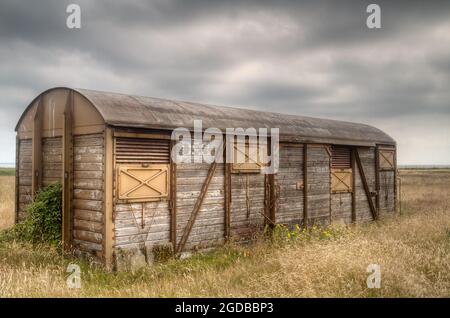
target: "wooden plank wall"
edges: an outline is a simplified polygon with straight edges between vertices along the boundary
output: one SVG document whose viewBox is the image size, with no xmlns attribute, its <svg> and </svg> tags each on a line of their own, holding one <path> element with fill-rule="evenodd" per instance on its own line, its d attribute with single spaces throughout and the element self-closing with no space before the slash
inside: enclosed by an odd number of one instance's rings
<svg viewBox="0 0 450 318">
<path fill-rule="evenodd" d="M 162 201 L 140 203 L 116 203 L 114 206 L 114 222 L 115 241 L 114 248 L 120 248 L 124 249 L 131 248 L 143 248 L 146 244 L 155 245 L 163 243 L 168 243 L 170 239 L 170 215 L 168 201 L 164 200 Z"/>
<path fill-rule="evenodd" d="M 380 216 L 391 214 L 393 214 L 395 210 L 395 203 L 394 190 L 395 184 L 394 180 L 395 176 L 394 170 L 389 170 L 385 171 L 381 170 L 379 174 L 380 175 L 379 179 L 380 183 L 380 194 L 379 192 L 380 198 Z"/>
<path fill-rule="evenodd" d="M 224 200 L 224 164 L 217 164 L 215 173 L 210 183 L 202 205 L 185 246 L 184 250 L 199 249 L 203 247 L 220 245 L 224 243 L 224 217 L 225 213 Z M 177 241 L 179 243 L 194 207 L 195 203 L 200 194 L 200 191 L 210 168 L 210 164 L 206 163 L 194 164 L 177 164 L 177 178 L 176 182 L 177 192 L 177 236 Z"/>
<path fill-rule="evenodd" d="M 356 200 L 355 204 L 356 210 L 356 222 L 367 221 L 373 220 L 369 205 L 364 190 L 360 174 L 356 166 L 355 178 Z M 375 191 L 375 147 L 361 148 L 361 146 L 358 150 L 362 165 L 363 166 L 369 188 L 371 192 Z M 375 198 L 372 199 L 375 205 Z"/>
<path fill-rule="evenodd" d="M 166 244 L 170 242 L 170 213 L 168 201 L 163 201 L 130 204 L 116 203 L 114 208 L 115 230 L 115 248 L 141 248 L 146 245 Z M 326 145 L 313 144 L 308 146 L 308 159 L 307 163 L 308 175 L 308 224 L 327 225 L 331 222 L 348 223 L 352 221 L 352 193 L 330 194 L 330 156 Z M 232 240 L 246 240 L 251 236 L 259 232 L 265 223 L 264 212 L 264 175 L 255 173 L 243 173 L 239 174 L 231 174 L 231 209 L 230 234 Z M 303 223 L 303 193 L 302 189 L 303 173 L 303 144 L 281 143 L 280 148 L 280 169 L 276 177 L 277 191 L 279 195 L 278 211 L 276 213 L 276 223 L 291 225 Z M 192 250 L 224 244 L 225 239 L 224 164 L 219 164 L 210 184 L 203 204 L 199 212 L 184 250 Z M 208 172 L 210 164 L 193 164 L 178 164 L 176 181 L 177 195 L 176 238 L 179 243 Z M 373 220 L 366 198 L 359 172 L 355 168 L 355 202 L 357 222 Z M 375 190 L 375 148 L 360 147 L 358 149 L 371 192 Z M 386 201 L 386 208 L 393 212 L 393 172 L 381 172 L 385 174 L 389 201 Z M 383 190 L 383 174 L 380 178 Z"/>
<path fill-rule="evenodd" d="M 51 137 L 47 138 L 42 138 L 42 175 L 42 186 L 44 187 L 54 183 L 62 181 L 62 137 Z"/>
<path fill-rule="evenodd" d="M 331 215 L 330 215 L 332 223 L 343 224 L 348 224 L 352 222 L 352 193 L 332 193 L 330 201 L 331 207 L 330 206 Z M 361 188 L 360 191 L 355 192 L 358 194 L 358 192 L 365 191 Z M 361 193 L 364 195 L 364 192 Z"/>
<path fill-rule="evenodd" d="M 331 223 L 336 224 L 349 224 L 353 221 L 352 210 L 353 202 L 354 198 L 352 192 L 348 193 L 335 193 L 331 192 L 331 183 L 330 185 L 330 219 Z M 352 173 L 354 174 L 355 170 L 357 169 L 356 165 L 352 165 Z M 352 191 L 355 191 L 354 186 L 352 182 Z M 352 176 L 352 180 L 353 182 L 353 174 Z M 331 169 L 331 163 L 330 166 Z"/>
<path fill-rule="evenodd" d="M 73 210 L 74 208 L 73 241 L 74 247 L 82 252 L 90 253 L 100 257 L 102 249 L 103 209 L 103 172 L 104 174 L 103 159 L 104 139 L 103 134 L 95 134 L 91 135 L 86 135 L 74 136 L 74 175 Z"/>
<path fill-rule="evenodd" d="M 231 239 L 236 241 L 243 240 L 247 240 L 256 234 L 263 228 L 265 222 L 264 189 L 265 191 L 264 180 L 264 174 L 260 173 L 243 173 L 239 174 L 231 174 L 231 216 L 230 233 Z"/>
<path fill-rule="evenodd" d="M 308 158 L 307 162 L 308 184 L 308 222 L 314 224 L 326 225 L 330 223 L 330 156 L 325 145 L 308 145 Z"/>
<path fill-rule="evenodd" d="M 147 202 L 127 202 L 123 200 L 118 201 L 116 193 L 116 180 L 114 180 L 113 193 L 114 204 L 113 208 L 114 230 L 113 249 L 142 249 L 147 246 L 163 244 L 170 242 L 170 215 L 169 202 L 165 199 Z M 142 134 L 141 138 L 145 138 L 155 134 Z M 136 137 L 134 134 L 132 137 Z M 165 149 L 163 146 L 161 149 Z"/>
<path fill-rule="evenodd" d="M 18 211 L 17 220 L 20 221 L 24 220 L 26 216 L 26 207 L 32 200 L 32 145 L 32 139 L 20 139 L 18 145 L 19 149 L 18 154 L 18 170 L 19 168 L 18 177 Z"/>
<path fill-rule="evenodd" d="M 285 143 L 280 143 L 279 154 L 280 158 L 279 163 L 279 170 L 277 176 L 276 175 L 277 182 L 280 187 L 278 210 L 276 214 L 276 222 L 290 226 L 297 224 L 302 224 L 303 218 L 303 188 L 299 185 L 303 185 L 303 144 Z"/>
</svg>

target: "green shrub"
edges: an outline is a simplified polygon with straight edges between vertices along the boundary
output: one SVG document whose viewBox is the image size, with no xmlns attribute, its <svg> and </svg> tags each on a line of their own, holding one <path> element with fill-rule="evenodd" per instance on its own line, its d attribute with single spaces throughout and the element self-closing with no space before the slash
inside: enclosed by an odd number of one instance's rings
<svg viewBox="0 0 450 318">
<path fill-rule="evenodd" d="M 330 226 L 325 227 L 314 225 L 308 228 L 302 228 L 298 225 L 295 225 L 292 229 L 282 224 L 278 224 L 271 228 L 266 226 L 264 231 L 267 239 L 274 245 L 282 245 L 297 242 L 304 242 L 314 240 L 329 240 L 343 235 L 346 229 L 341 229 Z"/>
<path fill-rule="evenodd" d="M 37 193 L 33 203 L 30 204 L 27 209 L 27 216 L 25 220 L 17 224 L 12 228 L 1 233 L 0 235 L 0 239 L 9 241 L 14 240 L 24 241 L 34 243 L 48 243 L 54 245 L 60 244 L 61 240 L 61 228 L 62 218 L 61 214 L 62 198 L 62 189 L 61 184 L 57 183 L 48 186 Z"/>
</svg>

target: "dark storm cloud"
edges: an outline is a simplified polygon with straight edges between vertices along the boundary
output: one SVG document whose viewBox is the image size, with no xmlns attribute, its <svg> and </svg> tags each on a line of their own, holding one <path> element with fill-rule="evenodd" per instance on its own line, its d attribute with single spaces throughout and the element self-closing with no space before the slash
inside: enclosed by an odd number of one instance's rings
<svg viewBox="0 0 450 318">
<path fill-rule="evenodd" d="M 25 1 L 3 0 L 0 5 L 0 91 L 2 97 L 0 133 L 7 135 L 0 146 L 9 150 L 0 161 L 13 160 L 13 140 L 13 127 L 24 107 L 39 92 L 49 87 L 63 85 L 173 98 L 283 112 L 366 122 L 387 130 L 405 148 L 420 140 L 410 138 L 419 134 L 415 127 L 428 127 L 431 135 L 441 138 L 450 149 L 447 123 L 450 127 L 450 20 L 450 1 L 212 1 L 130 1 L 92 0 L 69 1 L 47 0 Z M 70 30 L 65 27 L 66 6 L 74 1 L 82 7 L 82 30 Z M 366 8 L 369 3 L 378 3 L 382 9 L 382 30 L 370 30 L 365 26 Z M 411 151 L 399 156 L 405 163 L 429 159 L 411 158 Z M 450 152 L 446 152 L 434 161 L 450 162 Z"/>
</svg>

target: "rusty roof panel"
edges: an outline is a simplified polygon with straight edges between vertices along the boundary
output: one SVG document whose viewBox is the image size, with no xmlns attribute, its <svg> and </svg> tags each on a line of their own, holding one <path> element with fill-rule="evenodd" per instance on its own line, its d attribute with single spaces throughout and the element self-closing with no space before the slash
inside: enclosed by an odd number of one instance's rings
<svg viewBox="0 0 450 318">
<path fill-rule="evenodd" d="M 394 140 L 384 132 L 374 127 L 368 125 L 341 121 L 275 113 L 229 107 L 214 106 L 196 103 L 122 94 L 80 89 L 78 91 L 91 101 L 103 116 L 106 123 L 115 126 L 146 128 L 171 129 L 181 127 L 192 129 L 194 120 L 201 119 L 203 123 L 203 128 L 214 127 L 224 130 L 228 127 L 233 128 L 241 127 L 246 128 L 250 127 L 259 128 L 280 128 L 281 140 L 292 141 L 302 141 L 362 145 L 379 143 L 388 144 L 395 144 Z"/>
<path fill-rule="evenodd" d="M 76 89 L 76 91 L 88 99 L 104 118 L 106 124 L 113 126 L 155 129 L 166 129 L 170 130 L 179 127 L 193 129 L 194 120 L 202 120 L 203 128 L 216 127 L 223 131 L 227 128 L 280 128 L 280 141 L 340 144 L 370 146 L 377 144 L 395 145 L 395 141 L 388 135 L 375 127 L 363 124 L 341 121 L 261 111 L 231 107 L 215 106 L 198 103 L 171 100 L 82 89 Z M 50 89 L 42 93 L 43 94 L 54 89 Z M 61 87 L 56 89 L 70 89 Z"/>
</svg>

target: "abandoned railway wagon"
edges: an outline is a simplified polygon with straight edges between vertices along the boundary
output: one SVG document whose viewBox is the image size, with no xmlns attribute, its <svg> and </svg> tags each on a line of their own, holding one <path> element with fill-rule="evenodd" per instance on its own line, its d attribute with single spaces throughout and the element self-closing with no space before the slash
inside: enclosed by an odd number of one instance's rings
<svg viewBox="0 0 450 318">
<path fill-rule="evenodd" d="M 18 222 L 26 217 L 26 208 L 39 188 L 58 181 L 63 185 L 62 230 L 63 246 L 83 254 L 92 255 L 108 266 L 114 266 L 127 255 L 148 262 L 152 260 L 157 249 L 168 248 L 178 254 L 192 250 L 220 245 L 229 240 L 244 240 L 265 226 L 274 224 L 301 225 L 360 222 L 395 212 L 396 192 L 396 142 L 379 129 L 361 124 L 194 103 L 79 89 L 53 88 L 42 93 L 34 99 L 26 109 L 17 124 L 16 217 Z M 216 127 L 222 130 L 231 127 L 279 128 L 279 167 L 275 174 L 263 174 L 259 162 L 235 163 L 174 163 L 170 154 L 174 143 L 171 137 L 172 131 L 180 126 L 192 131 L 195 120 L 201 120 L 204 127 Z"/>
</svg>

